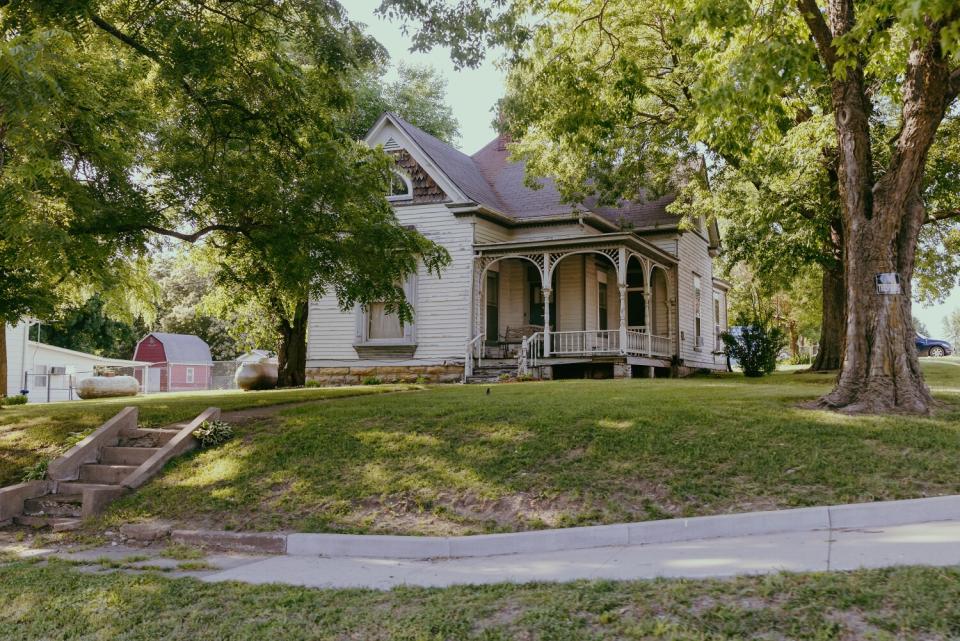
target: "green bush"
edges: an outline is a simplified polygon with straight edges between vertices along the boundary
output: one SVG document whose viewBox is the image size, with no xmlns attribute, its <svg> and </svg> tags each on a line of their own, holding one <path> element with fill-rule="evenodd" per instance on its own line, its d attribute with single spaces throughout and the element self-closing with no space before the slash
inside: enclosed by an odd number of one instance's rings
<svg viewBox="0 0 960 641">
<path fill-rule="evenodd" d="M 309 388 L 316 388 L 321 386 L 319 382 L 315 380 L 307 380 L 305 383 L 304 387 Z"/>
<path fill-rule="evenodd" d="M 421 374 L 417 376 L 414 382 L 417 384 L 422 385 L 430 383 L 430 382 L 429 378 Z"/>
<path fill-rule="evenodd" d="M 26 404 L 28 399 L 26 395 L 20 394 L 19 395 L 9 396 L 0 398 L 0 406 L 13 405 L 19 405 Z"/>
<path fill-rule="evenodd" d="M 220 445 L 233 437 L 234 433 L 232 426 L 228 423 L 220 421 L 204 421 L 200 426 L 193 431 L 193 435 L 199 442 L 202 448 L 211 448 Z"/>
<path fill-rule="evenodd" d="M 48 465 L 48 461 L 41 461 L 25 470 L 21 480 L 25 482 L 37 480 L 42 480 L 46 478 Z"/>
<path fill-rule="evenodd" d="M 374 376 L 370 376 L 362 380 L 363 385 L 382 385 L 382 380 L 378 377 Z"/>
<path fill-rule="evenodd" d="M 813 358 L 811 354 L 807 353 L 801 353 L 797 355 L 791 356 L 786 362 L 791 365 L 808 365 L 812 364 Z"/>
<path fill-rule="evenodd" d="M 771 373 L 776 369 L 777 357 L 785 344 L 785 336 L 782 330 L 763 318 L 757 317 L 750 320 L 739 319 L 738 323 L 741 327 L 741 332 L 738 337 L 725 331 L 721 336 L 725 346 L 727 354 L 738 361 L 744 372 L 745 376 L 756 377 Z"/>
</svg>

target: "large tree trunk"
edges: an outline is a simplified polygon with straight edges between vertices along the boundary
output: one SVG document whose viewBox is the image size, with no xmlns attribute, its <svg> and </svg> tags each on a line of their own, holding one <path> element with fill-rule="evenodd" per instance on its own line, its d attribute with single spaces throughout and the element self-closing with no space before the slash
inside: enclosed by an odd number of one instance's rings
<svg viewBox="0 0 960 641">
<path fill-rule="evenodd" d="M 867 88 L 862 60 L 841 57 L 833 40 L 851 33 L 856 22 L 854 0 L 828 0 L 826 22 L 816 0 L 797 0 L 797 5 L 808 26 L 831 79 L 831 96 L 839 150 L 838 181 L 843 213 L 845 283 L 847 292 L 847 330 L 843 367 L 835 389 L 818 401 L 821 406 L 848 412 L 900 412 L 927 413 L 934 402 L 922 376 L 915 347 L 911 308 L 911 284 L 918 238 L 925 214 L 921 191 L 927 155 L 948 106 L 960 90 L 960 78 L 954 80 L 940 44 L 941 23 L 928 23 L 930 37 L 913 41 L 903 79 L 903 100 L 901 129 L 892 141 L 890 157 L 880 178 L 875 181 L 870 123 L 873 107 Z M 903 291 L 890 295 L 878 293 L 875 278 L 880 273 L 898 273 Z M 836 64 L 853 62 L 853 67 L 836 74 Z"/>
<path fill-rule="evenodd" d="M 6 325 L 2 324 L 0 327 L 0 398 L 6 396 L 8 384 L 8 373 L 7 369 L 8 363 L 6 337 Z"/>
<path fill-rule="evenodd" d="M 846 332 L 846 293 L 842 263 L 832 267 L 824 266 L 822 277 L 822 315 L 820 331 L 819 348 L 817 355 L 811 367 L 811 371 L 824 371 L 839 370 L 843 364 L 844 339 Z"/>
<path fill-rule="evenodd" d="M 293 319 L 282 318 L 278 326 L 279 337 L 278 358 L 278 387 L 297 387 L 305 385 L 306 343 L 307 335 L 308 301 L 300 301 L 295 307 Z"/>
<path fill-rule="evenodd" d="M 856 226 L 850 230 L 846 262 L 847 298 L 846 341 L 843 368 L 834 390 L 820 400 L 821 405 L 851 413 L 865 412 L 876 413 L 897 411 L 927 414 L 932 404 L 932 397 L 923 379 L 915 344 L 912 320 L 910 282 L 913 269 L 913 251 L 909 248 L 906 256 L 898 255 L 897 245 L 916 246 L 916 236 L 902 243 L 882 233 L 875 221 L 865 221 L 863 227 Z M 900 294 L 878 294 L 875 278 L 878 273 L 900 273 L 902 289 Z M 878 211 L 875 219 L 884 215 Z"/>
</svg>

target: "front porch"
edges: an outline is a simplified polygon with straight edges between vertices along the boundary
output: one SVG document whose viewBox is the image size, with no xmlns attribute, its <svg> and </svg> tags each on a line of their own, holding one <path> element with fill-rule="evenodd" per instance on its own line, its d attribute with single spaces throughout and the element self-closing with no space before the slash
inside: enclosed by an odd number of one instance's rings
<svg viewBox="0 0 960 641">
<path fill-rule="evenodd" d="M 597 360 L 625 362 L 626 357 L 649 359 L 651 367 L 667 365 L 676 353 L 676 258 L 632 234 L 621 233 L 562 239 L 475 245 L 474 307 L 472 317 L 473 336 L 466 349 L 467 375 L 471 374 L 474 364 L 486 359 L 515 359 L 519 373 L 546 365 Z"/>
</svg>

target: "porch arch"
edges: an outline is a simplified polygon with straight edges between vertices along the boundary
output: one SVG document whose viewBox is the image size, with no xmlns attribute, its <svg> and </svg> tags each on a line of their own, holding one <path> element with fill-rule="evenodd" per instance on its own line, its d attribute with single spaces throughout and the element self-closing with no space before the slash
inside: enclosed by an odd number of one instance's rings
<svg viewBox="0 0 960 641">
<path fill-rule="evenodd" d="M 550 268 L 547 278 L 552 290 L 556 280 L 556 291 L 552 291 L 552 299 L 556 310 L 555 331 L 577 331 L 600 330 L 602 325 L 609 325 L 602 330 L 614 330 L 619 324 L 619 294 L 620 268 L 618 262 L 618 250 L 609 250 L 588 248 L 561 252 L 551 252 Z M 560 277 L 561 265 L 570 257 L 585 257 L 589 255 L 598 255 L 606 258 L 612 268 L 609 272 L 613 279 L 604 281 L 607 294 L 606 300 L 601 303 L 600 294 L 599 277 L 597 273 L 602 267 L 598 264 L 591 280 L 588 264 L 584 262 L 583 282 L 579 283 L 580 288 L 573 297 L 575 302 L 570 306 L 570 283 Z M 601 321 L 601 309 L 606 311 L 608 317 Z M 611 320 L 609 312 L 611 309 L 615 312 Z"/>
<path fill-rule="evenodd" d="M 487 293 L 487 276 L 492 266 L 508 259 L 520 259 L 528 262 L 536 268 L 543 283 L 544 275 L 544 259 L 542 254 L 527 254 L 518 253 L 513 254 L 490 256 L 476 256 L 480 269 L 477 270 L 474 288 L 473 335 L 476 336 L 487 333 L 488 324 L 484 308 L 484 303 Z"/>
<path fill-rule="evenodd" d="M 666 269 L 658 265 L 654 265 L 651 271 L 651 293 L 652 303 L 650 313 L 650 333 L 658 335 L 667 336 L 672 335 L 670 313 L 669 288 L 669 277 Z"/>
</svg>

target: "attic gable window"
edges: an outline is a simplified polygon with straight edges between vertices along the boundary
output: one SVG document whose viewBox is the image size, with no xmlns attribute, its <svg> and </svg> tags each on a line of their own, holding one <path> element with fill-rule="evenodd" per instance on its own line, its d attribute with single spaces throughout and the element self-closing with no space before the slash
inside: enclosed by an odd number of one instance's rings
<svg viewBox="0 0 960 641">
<path fill-rule="evenodd" d="M 398 171 L 391 171 L 391 177 L 389 191 L 387 198 L 390 201 L 409 200 L 413 197 L 411 180 L 405 175 Z"/>
</svg>

